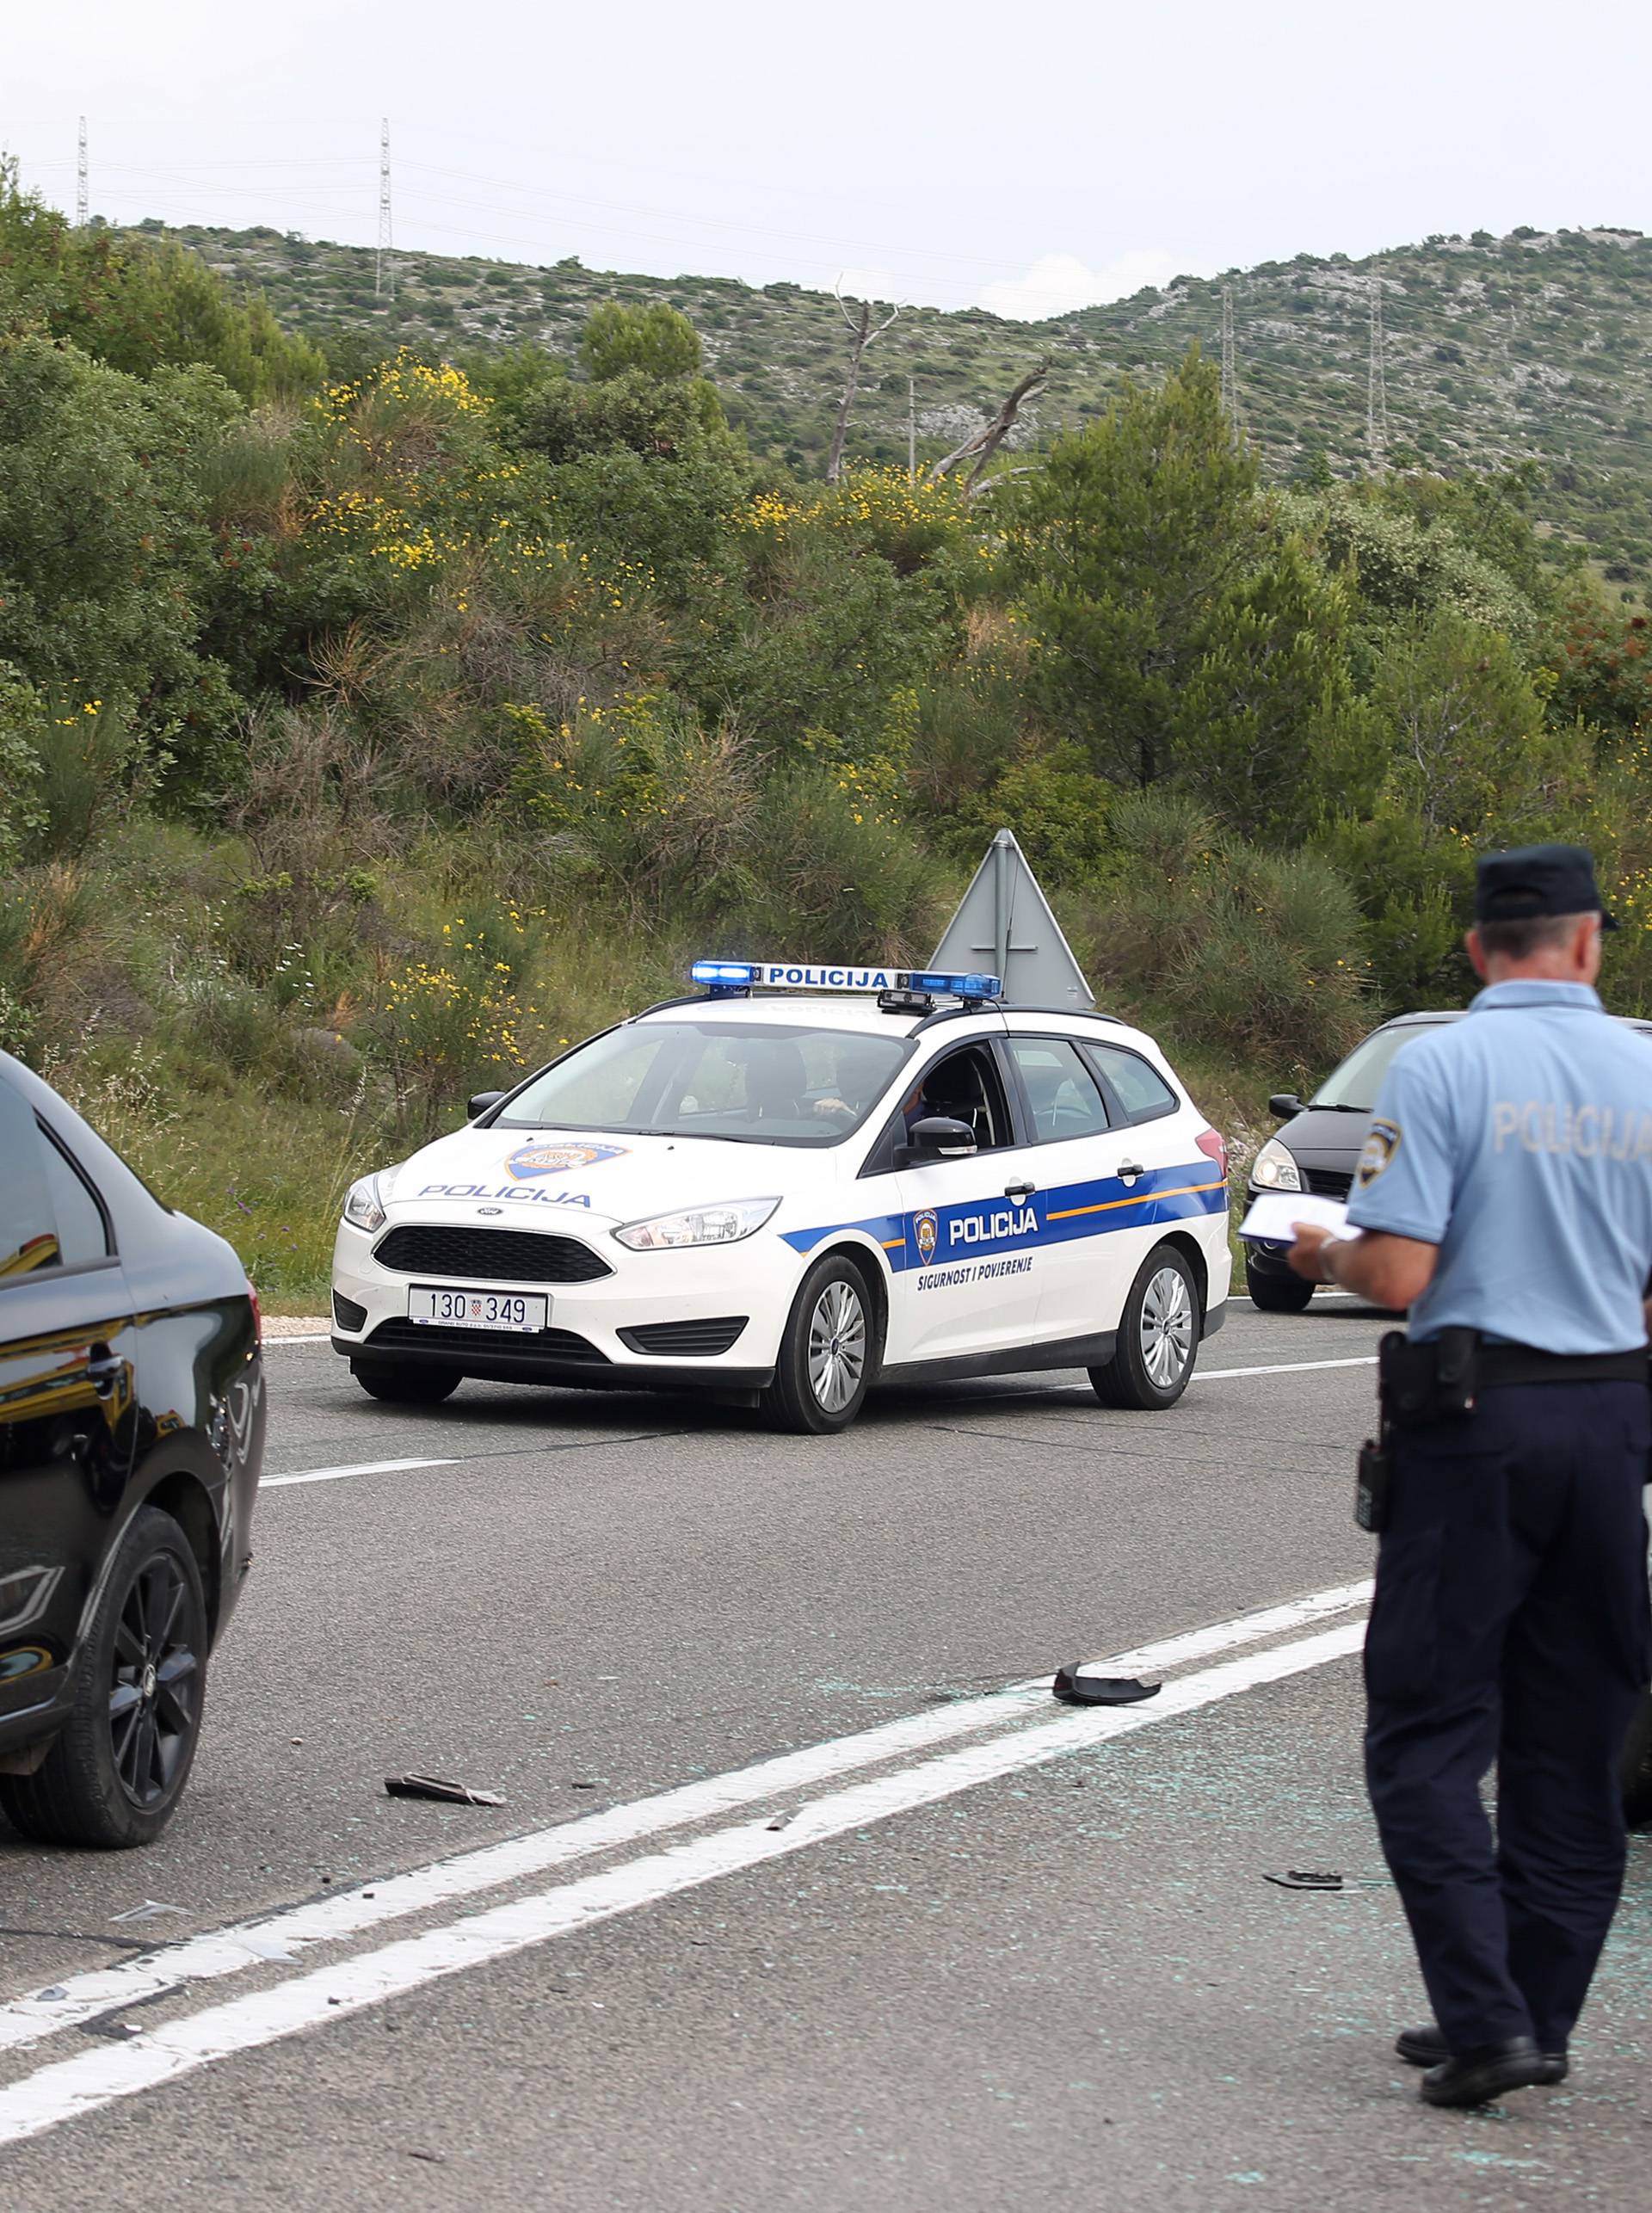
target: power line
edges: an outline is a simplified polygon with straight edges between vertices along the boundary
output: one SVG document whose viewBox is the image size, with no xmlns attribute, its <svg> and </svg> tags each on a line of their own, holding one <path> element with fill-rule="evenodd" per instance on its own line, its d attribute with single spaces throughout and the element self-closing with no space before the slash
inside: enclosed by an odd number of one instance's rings
<svg viewBox="0 0 1652 2213">
<path fill-rule="evenodd" d="M 378 239 L 375 260 L 375 298 L 385 297 L 393 299 L 396 293 L 392 247 L 391 187 L 388 120 L 381 119 L 379 166 Z"/>
<path fill-rule="evenodd" d="M 1367 404 L 1367 442 L 1369 466 L 1373 476 L 1380 477 L 1385 473 L 1389 427 L 1385 392 L 1382 273 L 1378 266 L 1370 277 L 1370 325 Z"/>
<path fill-rule="evenodd" d="M 86 228 L 89 219 L 89 204 L 87 120 L 83 115 L 79 119 L 77 177 L 77 204 L 76 224 L 78 228 Z"/>
</svg>

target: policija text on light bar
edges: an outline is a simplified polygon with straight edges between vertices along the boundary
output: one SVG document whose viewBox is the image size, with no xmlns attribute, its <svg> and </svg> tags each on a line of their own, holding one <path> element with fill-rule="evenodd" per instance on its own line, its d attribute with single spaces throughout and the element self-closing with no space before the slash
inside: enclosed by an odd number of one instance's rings
<svg viewBox="0 0 1652 2213">
<path fill-rule="evenodd" d="M 892 971 L 881 968 L 777 962 L 744 962 L 705 959 L 692 964 L 691 980 L 713 991 L 744 991 L 758 988 L 833 990 L 868 994 L 905 992 L 977 1000 L 996 999 L 1002 995 L 1002 978 L 988 974 Z"/>
</svg>

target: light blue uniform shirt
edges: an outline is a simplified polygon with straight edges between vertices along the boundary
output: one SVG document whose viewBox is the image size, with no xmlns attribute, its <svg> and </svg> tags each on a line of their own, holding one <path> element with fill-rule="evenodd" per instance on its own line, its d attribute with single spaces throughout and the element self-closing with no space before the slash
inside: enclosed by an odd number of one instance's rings
<svg viewBox="0 0 1652 2213">
<path fill-rule="evenodd" d="M 1652 1265 L 1652 1039 L 1607 1017 L 1594 990 L 1582 985 L 1526 979 L 1494 984 L 1476 996 L 1464 1020 L 1426 1033 L 1396 1053 L 1383 1085 L 1348 1211 L 1351 1224 L 1439 1245 L 1434 1279 L 1412 1308 L 1408 1334 L 1421 1340 L 1459 1325 L 1559 1354 L 1622 1352 L 1647 1343 L 1643 1304 Z"/>
</svg>

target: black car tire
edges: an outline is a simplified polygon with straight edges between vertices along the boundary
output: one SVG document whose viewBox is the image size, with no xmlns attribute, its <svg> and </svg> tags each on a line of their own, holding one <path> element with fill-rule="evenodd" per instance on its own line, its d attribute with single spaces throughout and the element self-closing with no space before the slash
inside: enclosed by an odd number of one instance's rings
<svg viewBox="0 0 1652 2213">
<path fill-rule="evenodd" d="M 430 1404 L 441 1402 L 452 1395 L 464 1378 L 460 1373 L 439 1368 L 418 1367 L 402 1362 L 351 1359 L 351 1372 L 361 1388 L 376 1399 L 392 1403 Z"/>
<path fill-rule="evenodd" d="M 1134 1280 L 1121 1315 L 1113 1359 L 1088 1370 L 1089 1379 L 1101 1403 L 1111 1407 L 1145 1410 L 1166 1410 L 1180 1399 L 1194 1369 L 1202 1323 L 1200 1301 L 1192 1271 L 1183 1254 L 1169 1245 L 1161 1245 L 1150 1252 Z"/>
<path fill-rule="evenodd" d="M 1643 1693 L 1624 1749 L 1620 1770 L 1624 1814 L 1627 1823 L 1633 1828 L 1652 1823 L 1652 1692 Z"/>
<path fill-rule="evenodd" d="M 761 1396 L 761 1409 L 771 1427 L 796 1434 L 829 1434 L 846 1429 L 860 1412 L 878 1360 L 876 1310 L 860 1268 L 841 1255 L 827 1255 L 809 1272 L 798 1292 L 782 1338 L 774 1378 Z"/>
<path fill-rule="evenodd" d="M 1257 1308 L 1266 1312 L 1298 1313 L 1305 1310 L 1312 1300 L 1315 1285 L 1291 1272 L 1262 1271 L 1254 1267 L 1248 1257 L 1246 1262 L 1246 1283 L 1248 1295 Z"/>
<path fill-rule="evenodd" d="M 200 1570 L 185 1532 L 170 1513 L 147 1505 L 136 1514 L 118 1546 L 82 1651 L 70 1717 L 39 1768 L 28 1776 L 0 1776 L 0 1809 L 24 1835 L 43 1843 L 116 1850 L 147 1844 L 161 1833 L 182 1795 L 195 1755 L 205 1693 L 208 1623 Z"/>
</svg>

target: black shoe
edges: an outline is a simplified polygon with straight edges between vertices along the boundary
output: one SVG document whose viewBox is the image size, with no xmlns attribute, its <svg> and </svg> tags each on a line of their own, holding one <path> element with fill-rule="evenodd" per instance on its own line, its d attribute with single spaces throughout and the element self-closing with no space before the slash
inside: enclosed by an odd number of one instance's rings
<svg viewBox="0 0 1652 2213">
<path fill-rule="evenodd" d="M 1519 2037 L 1489 2044 L 1446 2059 L 1424 2074 L 1419 2090 L 1421 2101 L 1438 2107 L 1470 2107 L 1484 2104 L 1513 2089 L 1541 2084 L 1550 2079 L 1548 2062 L 1531 2037 Z"/>
<path fill-rule="evenodd" d="M 1396 2040 L 1395 2050 L 1398 2056 L 1409 2064 L 1427 2069 L 1445 2063 L 1451 2056 L 1443 2032 L 1433 2021 L 1418 2027 L 1402 2031 Z M 1569 2068 L 1568 2055 L 1564 2050 L 1541 2054 L 1547 2072 L 1538 2080 L 1544 2086 L 1556 2085 L 1566 2079 Z"/>
</svg>

